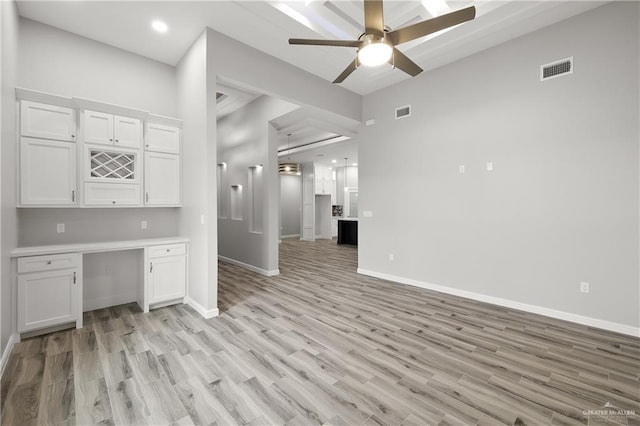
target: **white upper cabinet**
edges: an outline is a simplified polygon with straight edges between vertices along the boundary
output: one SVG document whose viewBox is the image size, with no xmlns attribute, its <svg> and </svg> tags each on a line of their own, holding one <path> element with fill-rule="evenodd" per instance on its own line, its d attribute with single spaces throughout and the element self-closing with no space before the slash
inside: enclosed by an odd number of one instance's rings
<svg viewBox="0 0 640 426">
<path fill-rule="evenodd" d="M 22 136 L 55 140 L 70 141 L 76 141 L 76 115 L 74 109 L 65 107 L 45 104 L 22 100 L 20 103 L 20 132 Z"/>
<path fill-rule="evenodd" d="M 114 116 L 114 134 L 116 146 L 136 148 L 140 148 L 142 140 L 142 125 L 140 120 L 138 119 L 120 116 Z"/>
<path fill-rule="evenodd" d="M 25 206 L 76 206 L 76 143 L 23 137 L 20 141 L 20 205 Z"/>
<path fill-rule="evenodd" d="M 83 116 L 84 143 L 104 144 L 113 145 L 113 115 L 99 112 L 85 110 Z"/>
<path fill-rule="evenodd" d="M 180 129 L 176 127 L 146 122 L 145 142 L 145 150 L 149 151 L 169 153 L 170 154 L 180 154 Z"/>
<path fill-rule="evenodd" d="M 142 137 L 142 126 L 140 119 L 119 116 L 95 111 L 85 110 L 83 114 L 83 122 L 84 142 L 86 143 L 111 145 L 132 148 L 140 148 Z"/>
<path fill-rule="evenodd" d="M 144 168 L 145 172 L 145 205 L 150 206 L 179 206 L 181 203 L 181 179 L 180 156 L 178 155 L 152 152 L 145 152 L 145 164 Z"/>
</svg>

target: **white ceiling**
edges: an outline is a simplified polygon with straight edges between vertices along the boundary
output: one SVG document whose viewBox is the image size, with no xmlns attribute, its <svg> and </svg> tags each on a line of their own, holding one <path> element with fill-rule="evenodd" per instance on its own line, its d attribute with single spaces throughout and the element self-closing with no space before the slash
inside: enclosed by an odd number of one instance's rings
<svg viewBox="0 0 640 426">
<path fill-rule="evenodd" d="M 357 38 L 362 31 L 363 13 L 362 1 L 332 0 L 264 1 L 97 1 L 90 0 L 51 1 L 18 0 L 18 9 L 21 16 L 41 22 L 175 66 L 192 42 L 207 26 L 325 79 L 331 82 L 355 57 L 355 49 L 349 48 L 294 46 L 288 45 L 288 38 Z M 384 4 L 385 24 L 393 29 L 434 16 L 424 6 L 440 5 L 441 9 L 455 10 L 473 4 L 477 7 L 477 19 L 444 32 L 402 45 L 401 49 L 425 70 L 432 69 L 603 4 L 606 1 L 500 1 L 496 0 L 474 1 L 439 0 L 407 1 L 387 0 Z M 348 89 L 360 94 L 367 94 L 410 77 L 386 64 L 377 68 L 360 67 L 342 85 Z M 169 32 L 158 35 L 149 25 L 155 18 L 168 23 Z"/>
<path fill-rule="evenodd" d="M 290 46 L 287 38 L 356 39 L 363 31 L 363 0 L 223 1 L 210 0 L 190 1 L 107 1 L 85 0 L 50 1 L 17 0 L 20 16 L 54 26 L 174 66 L 205 27 L 209 27 L 331 82 L 355 58 L 355 49 L 330 47 Z M 403 45 L 400 49 L 425 70 L 433 69 L 606 3 L 606 1 L 444 0 L 384 0 L 384 24 L 394 29 L 474 4 L 477 10 L 476 20 Z M 303 107 L 273 121 L 280 135 L 279 151 L 291 147 L 300 147 L 282 156 L 298 162 L 313 161 L 318 164 L 332 166 L 335 159 L 340 167 L 347 156 L 350 164 L 357 161 L 357 123 L 324 111 Z M 361 67 L 341 84 L 348 89 L 364 95 L 409 78 L 406 74 L 386 64 L 377 68 Z M 218 81 L 218 90 L 228 95 L 218 103 L 218 119 L 262 95 Z M 168 24 L 169 32 L 161 35 L 150 28 L 152 20 L 162 20 Z M 343 135 L 349 139 L 338 143 L 312 143 Z"/>
</svg>

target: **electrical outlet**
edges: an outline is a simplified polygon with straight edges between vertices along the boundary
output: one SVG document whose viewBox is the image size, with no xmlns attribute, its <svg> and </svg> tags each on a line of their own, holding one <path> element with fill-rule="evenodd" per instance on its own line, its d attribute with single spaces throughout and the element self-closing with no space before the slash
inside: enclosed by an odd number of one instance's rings
<svg viewBox="0 0 640 426">
<path fill-rule="evenodd" d="M 206 215 L 202 214 L 200 216 L 200 221 L 203 226 L 205 223 L 205 216 Z"/>
<path fill-rule="evenodd" d="M 590 291 L 590 284 L 587 282 L 580 282 L 580 292 L 583 293 L 589 293 Z"/>
<path fill-rule="evenodd" d="M 389 261 L 394 261 L 394 254 L 390 253 L 389 256 Z"/>
<path fill-rule="evenodd" d="M 57 225 L 57 233 L 64 233 L 65 231 L 65 225 L 64 223 L 60 223 L 58 224 Z"/>
<path fill-rule="evenodd" d="M 465 173 L 465 165 L 459 165 L 459 173 Z"/>
<path fill-rule="evenodd" d="M 112 269 L 110 265 L 106 265 L 105 268 L 105 273 L 109 274 L 110 273 L 112 272 Z"/>
<path fill-rule="evenodd" d="M 493 163 L 494 162 L 487 162 L 486 165 L 486 170 L 488 171 L 492 171 L 494 170 Z"/>
<path fill-rule="evenodd" d="M 148 224 L 146 220 L 142 220 L 141 223 L 141 229 L 145 230 L 146 228 L 147 230 Z"/>
</svg>

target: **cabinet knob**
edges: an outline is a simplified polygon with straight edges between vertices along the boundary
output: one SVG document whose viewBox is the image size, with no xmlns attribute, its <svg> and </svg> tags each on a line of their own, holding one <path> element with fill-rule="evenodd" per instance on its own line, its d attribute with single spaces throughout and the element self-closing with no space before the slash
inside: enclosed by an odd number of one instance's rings
<svg viewBox="0 0 640 426">
<path fill-rule="evenodd" d="M 112 201 L 112 204 L 116 204 L 116 201 Z"/>
<path fill-rule="evenodd" d="M 73 134 L 70 135 L 72 136 L 70 137 L 75 138 L 75 135 Z"/>
<path fill-rule="evenodd" d="M 113 141 L 112 137 L 111 139 L 110 137 L 109 141 Z"/>
<path fill-rule="evenodd" d="M 170 252 L 170 249 L 166 249 L 166 252 Z"/>
<path fill-rule="evenodd" d="M 116 138 L 115 142 L 119 142 L 118 138 L 117 140 Z"/>
<path fill-rule="evenodd" d="M 47 261 L 47 265 L 50 265 L 52 262 L 51 261 Z"/>
</svg>

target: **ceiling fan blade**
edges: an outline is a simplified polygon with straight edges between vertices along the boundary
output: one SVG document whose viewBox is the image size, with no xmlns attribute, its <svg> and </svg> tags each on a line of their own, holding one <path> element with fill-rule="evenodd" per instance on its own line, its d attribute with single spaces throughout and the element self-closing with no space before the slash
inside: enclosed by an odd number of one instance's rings
<svg viewBox="0 0 640 426">
<path fill-rule="evenodd" d="M 398 45 L 436 32 L 474 19 L 476 13 L 475 6 L 471 6 L 460 10 L 443 15 L 411 25 L 387 33 L 387 37 L 393 45 Z"/>
<path fill-rule="evenodd" d="M 344 81 L 352 72 L 356 70 L 357 66 L 357 57 L 353 62 L 348 65 L 345 69 L 333 82 L 334 83 L 340 83 Z"/>
<path fill-rule="evenodd" d="M 348 47 L 356 47 L 356 48 L 360 46 L 360 42 L 356 40 L 331 40 L 309 39 L 300 39 L 292 38 L 288 40 L 290 45 L 316 45 L 325 46 Z"/>
<path fill-rule="evenodd" d="M 394 47 L 392 57 L 389 61 L 390 64 L 399 69 L 412 76 L 416 76 L 423 71 L 418 65 L 401 52 L 401 51 Z"/>
<path fill-rule="evenodd" d="M 384 34 L 383 7 L 382 0 L 364 0 L 365 28 L 365 33 L 370 34 L 375 34 L 381 36 Z"/>
</svg>

